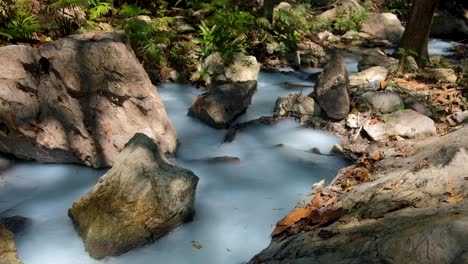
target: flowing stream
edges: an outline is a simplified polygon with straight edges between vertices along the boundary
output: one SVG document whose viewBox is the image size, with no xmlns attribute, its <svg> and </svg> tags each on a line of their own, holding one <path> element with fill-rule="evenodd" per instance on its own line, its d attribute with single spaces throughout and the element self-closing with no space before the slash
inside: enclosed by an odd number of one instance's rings
<svg viewBox="0 0 468 264">
<path fill-rule="evenodd" d="M 20 215 L 31 219 L 30 223 L 15 236 L 20 259 L 26 264 L 91 264 L 98 263 L 119 264 L 182 263 L 193 264 L 235 264 L 247 261 L 268 245 L 270 233 L 278 220 L 288 213 L 311 188 L 312 184 L 323 179 L 331 180 L 339 169 L 347 163 L 338 157 L 321 156 L 307 151 L 316 147 L 324 153 L 329 152 L 338 139 L 324 132 L 301 128 L 296 121 L 286 120 L 276 125 L 251 127 L 241 131 L 233 143 L 222 144 L 226 131 L 213 129 L 186 115 L 188 108 L 199 91 L 189 85 L 177 84 L 165 84 L 158 87 L 170 117 L 176 127 L 181 144 L 175 161 L 178 165 L 192 170 L 200 179 L 197 192 L 194 220 L 174 230 L 154 243 L 131 251 L 119 257 L 112 257 L 97 261 L 89 257 L 67 214 L 68 208 L 91 188 L 105 171 L 73 165 L 55 165 L 16 161 L 13 167 L 3 172 L 4 179 L 0 187 L 0 217 Z M 289 82 L 312 86 L 304 77 L 308 73 L 317 71 L 317 69 L 309 69 L 304 72 L 274 73 L 261 73 L 257 92 L 254 96 L 251 108 L 238 121 L 244 121 L 271 114 L 277 97 L 287 95 L 297 90 L 285 88 L 280 83 Z M 200 159 L 220 156 L 239 157 L 240 163 L 210 163 Z M 302 93 L 307 94 L 312 91 L 312 87 L 303 87 Z M 349 68 L 355 68 L 355 62 L 349 59 Z M 194 242 L 202 246 L 199 250 L 192 246 Z M 437 42 L 437 50 L 443 44 Z"/>
</svg>

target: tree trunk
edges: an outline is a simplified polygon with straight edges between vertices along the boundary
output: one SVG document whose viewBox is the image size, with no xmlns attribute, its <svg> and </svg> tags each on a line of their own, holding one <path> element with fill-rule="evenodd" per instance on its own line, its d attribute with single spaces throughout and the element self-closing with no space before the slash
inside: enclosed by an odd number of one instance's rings
<svg viewBox="0 0 468 264">
<path fill-rule="evenodd" d="M 273 15 L 275 3 L 275 0 L 264 0 L 262 9 L 263 17 L 267 18 L 270 22 L 273 22 Z"/>
<path fill-rule="evenodd" d="M 435 10 L 437 6 L 438 0 L 412 0 L 412 4 L 410 9 L 408 21 L 397 52 L 401 54 L 395 54 L 402 56 L 403 61 L 406 56 L 414 56 L 419 65 L 424 65 L 429 62 L 428 43 L 432 20 Z"/>
</svg>

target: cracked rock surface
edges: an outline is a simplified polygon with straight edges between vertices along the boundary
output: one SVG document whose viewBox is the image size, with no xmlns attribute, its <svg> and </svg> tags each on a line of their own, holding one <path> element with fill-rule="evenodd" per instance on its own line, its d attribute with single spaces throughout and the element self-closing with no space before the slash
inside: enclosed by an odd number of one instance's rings
<svg viewBox="0 0 468 264">
<path fill-rule="evenodd" d="M 354 167 L 342 169 L 333 182 L 327 187 L 316 191 L 337 197 L 333 210 L 340 210 L 344 212 L 340 219 L 327 226 L 308 228 L 291 229 L 287 233 L 273 238 L 271 244 L 254 258 L 250 263 L 286 263 L 291 264 L 314 263 L 425 263 L 429 264 L 436 263 L 468 263 L 468 158 L 468 127 L 464 127 L 444 136 L 428 138 L 424 140 L 403 140 L 390 147 L 374 144 L 369 153 L 377 154 L 383 158 L 375 163 L 375 170 L 370 181 L 362 182 L 344 191 L 342 187 L 345 172 Z M 298 208 L 304 208 L 315 194 L 311 194 L 298 204 Z"/>
<path fill-rule="evenodd" d="M 129 45 L 127 36 L 122 31 L 113 33 L 89 33 L 72 36 L 46 44 L 37 49 L 28 46 L 14 45 L 0 47 L 0 144 L 0 152 L 11 154 L 19 158 L 51 163 L 77 163 L 95 167 L 111 166 L 127 141 L 137 132 L 144 133 L 158 142 L 163 152 L 171 153 L 175 151 L 177 143 L 176 131 L 167 115 L 163 102 Z"/>
</svg>

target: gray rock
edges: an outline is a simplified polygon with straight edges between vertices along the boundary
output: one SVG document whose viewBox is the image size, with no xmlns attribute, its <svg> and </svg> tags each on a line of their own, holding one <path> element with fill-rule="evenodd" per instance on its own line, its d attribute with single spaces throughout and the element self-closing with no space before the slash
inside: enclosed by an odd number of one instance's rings
<svg viewBox="0 0 468 264">
<path fill-rule="evenodd" d="M 347 9 L 356 8 L 362 8 L 362 7 L 357 1 L 353 0 L 340 0 L 338 6 L 328 10 L 324 12 L 317 16 L 321 19 L 330 20 L 334 20 L 337 16 L 341 8 L 341 11 L 346 12 Z"/>
<path fill-rule="evenodd" d="M 188 114 L 197 118 L 209 125 L 216 128 L 223 128 L 228 126 L 234 119 L 247 110 L 251 103 L 252 98 L 257 88 L 257 81 L 249 81 L 247 82 L 229 83 L 212 87 L 209 91 L 197 97 L 189 110 Z"/>
<path fill-rule="evenodd" d="M 450 117 L 454 122 L 460 123 L 460 124 L 465 122 L 468 121 L 468 110 L 460 112 L 453 113 Z"/>
<path fill-rule="evenodd" d="M 427 116 L 429 117 L 433 117 L 432 111 L 428 106 L 428 105 L 417 100 L 410 98 L 404 100 L 405 106 L 412 109 L 417 112 Z"/>
<path fill-rule="evenodd" d="M 292 117 L 302 122 L 306 122 L 311 116 L 320 116 L 320 107 L 316 104 L 314 99 L 305 95 L 298 93 L 293 93 L 286 97 L 279 97 L 276 101 L 274 111 L 275 115 L 280 116 L 285 116 Z"/>
<path fill-rule="evenodd" d="M 118 157 L 114 165 L 87 194 L 74 203 L 69 214 L 84 242 L 84 246 L 91 256 L 98 259 L 122 254 L 132 249 L 152 242 L 178 226 L 191 219 L 193 212 L 196 186 L 199 178 L 190 171 L 170 164 L 162 153 L 158 145 L 150 138 L 143 134 L 137 133 L 127 144 Z"/>
<path fill-rule="evenodd" d="M 311 41 L 306 41 L 298 44 L 299 64 L 300 65 L 304 67 L 318 67 L 323 61 L 326 55 L 326 54 L 323 48 L 319 45 Z"/>
<path fill-rule="evenodd" d="M 209 81 L 208 86 L 215 83 L 220 82 L 238 82 L 257 81 L 260 69 L 260 65 L 254 56 L 249 56 L 239 53 L 234 56 L 233 62 L 228 65 L 225 63 L 220 53 L 216 52 L 206 58 L 204 63 L 204 67 L 207 72 L 210 76 L 211 80 Z"/>
<path fill-rule="evenodd" d="M 386 139 L 392 136 L 396 136 L 397 135 L 406 138 L 421 138 L 436 135 L 436 128 L 433 120 L 428 117 L 410 109 L 405 109 L 384 116 L 384 121 L 374 124 L 370 124 L 364 125 L 364 130 L 372 139 L 377 141 Z"/>
<path fill-rule="evenodd" d="M 349 80 L 345 62 L 341 56 L 335 53 L 331 58 L 318 78 L 312 95 L 329 118 L 340 120 L 346 118 L 350 110 L 349 84 Z"/>
<path fill-rule="evenodd" d="M 468 246 L 466 238 L 468 234 L 468 188 L 465 188 L 468 168 L 468 126 L 442 137 L 433 137 L 422 140 L 407 140 L 396 142 L 395 150 L 413 148 L 413 154 L 407 157 L 389 156 L 375 163 L 376 169 L 372 174 L 372 181 L 362 182 L 347 191 L 342 191 L 343 177 L 353 166 L 343 169 L 331 184 L 321 192 L 337 197 L 333 209 L 343 209 L 345 213 L 339 220 L 327 226 L 312 227 L 308 229 L 290 230 L 288 234 L 272 238 L 271 244 L 248 263 L 282 264 L 331 263 L 344 264 L 377 263 L 419 263 L 424 264 L 447 263 L 466 263 Z M 375 145 L 376 150 L 386 152 L 381 145 Z M 307 202 L 299 207 L 306 208 Z"/>
<path fill-rule="evenodd" d="M 441 10 L 437 11 L 433 18 L 433 21 L 431 27 L 431 37 L 446 39 L 463 40 L 468 34 L 468 20 L 466 10 L 460 10 L 459 14 L 445 10 Z M 465 15 L 461 15 L 462 12 Z"/>
<path fill-rule="evenodd" d="M 0 152 L 7 153 L 23 159 L 33 159 L 42 162 L 65 163 L 78 163 L 96 167 L 111 166 L 126 142 L 137 132 L 141 132 L 156 140 L 164 152 L 173 153 L 177 145 L 176 132 L 167 114 L 162 100 L 130 47 L 127 36 L 123 32 L 107 33 L 92 32 L 81 35 L 76 35 L 43 45 L 38 50 L 27 46 L 6 46 L 0 48 L 0 120 L 4 120 L 0 130 Z"/>
<path fill-rule="evenodd" d="M 381 66 L 375 66 L 367 69 L 363 71 L 353 74 L 349 75 L 350 85 L 352 87 L 364 85 L 370 83 L 384 81 L 387 77 L 388 73 L 387 69 Z"/>
<path fill-rule="evenodd" d="M 373 35 L 383 39 L 388 40 L 396 44 L 399 43 L 404 31 L 404 28 L 396 15 L 391 13 L 379 13 L 377 14 L 371 14 L 368 20 L 364 21 L 360 26 L 362 31 Z"/>
<path fill-rule="evenodd" d="M 398 60 L 392 57 L 387 56 L 384 52 L 379 49 L 369 50 L 365 55 L 364 53 L 358 64 L 358 69 L 360 72 L 372 67 L 376 66 L 380 66 L 386 68 L 387 68 L 393 65 L 397 65 L 398 64 Z"/>
<path fill-rule="evenodd" d="M 428 68 L 424 70 L 423 75 L 425 78 L 436 81 L 443 82 L 452 83 L 456 83 L 457 81 L 457 76 L 454 71 L 453 69 L 443 68 Z"/>
<path fill-rule="evenodd" d="M 394 112 L 402 108 L 404 105 L 403 99 L 401 97 L 398 93 L 390 92 L 374 92 L 370 91 L 365 93 L 361 95 L 361 98 L 370 105 L 373 110 L 383 113 L 389 113 Z"/>
<path fill-rule="evenodd" d="M 0 264 L 22 264 L 22 262 L 20 262 L 18 257 L 15 243 L 13 239 L 14 237 L 13 233 L 0 223 Z"/>
</svg>

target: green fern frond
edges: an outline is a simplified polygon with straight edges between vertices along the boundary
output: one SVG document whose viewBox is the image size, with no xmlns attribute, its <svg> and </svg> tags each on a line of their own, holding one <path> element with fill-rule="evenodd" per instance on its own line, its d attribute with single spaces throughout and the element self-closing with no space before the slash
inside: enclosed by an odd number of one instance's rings
<svg viewBox="0 0 468 264">
<path fill-rule="evenodd" d="M 137 6 L 131 5 L 126 5 L 122 7 L 122 9 L 118 12 L 122 15 L 126 17 L 135 17 L 141 15 L 149 15 L 152 13 L 148 10 Z"/>
</svg>

